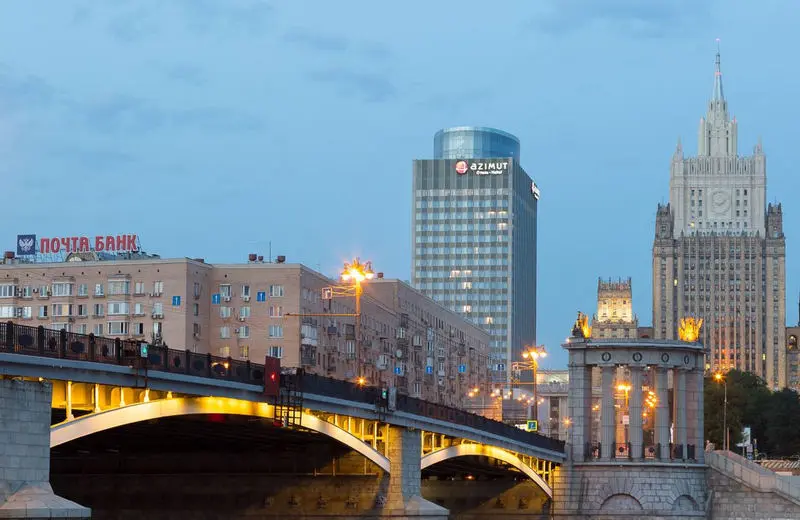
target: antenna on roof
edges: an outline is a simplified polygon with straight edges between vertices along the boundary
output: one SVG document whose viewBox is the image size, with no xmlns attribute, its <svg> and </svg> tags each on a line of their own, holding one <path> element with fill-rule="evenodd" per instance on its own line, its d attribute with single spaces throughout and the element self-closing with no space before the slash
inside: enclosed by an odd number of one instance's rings
<svg viewBox="0 0 800 520">
<path fill-rule="evenodd" d="M 272 263 L 271 243 L 271 241 L 270 240 L 268 243 L 268 263 Z"/>
</svg>

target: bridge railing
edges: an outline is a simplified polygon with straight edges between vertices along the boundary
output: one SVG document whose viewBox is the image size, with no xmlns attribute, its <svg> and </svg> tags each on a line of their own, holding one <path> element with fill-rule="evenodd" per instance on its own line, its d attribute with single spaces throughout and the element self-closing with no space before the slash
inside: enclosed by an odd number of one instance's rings
<svg viewBox="0 0 800 520">
<path fill-rule="evenodd" d="M 0 352 L 137 367 L 201 377 L 259 385 L 264 385 L 264 365 L 185 350 L 171 349 L 165 346 L 149 346 L 143 359 L 140 347 L 141 342 L 67 332 L 48 329 L 42 326 L 34 327 L 5 322 L 0 324 Z M 564 442 L 462 410 L 398 394 L 396 410 L 470 427 L 542 448 L 560 452 L 564 451 Z M 302 392 L 369 404 L 378 404 L 380 391 L 377 387 L 364 387 L 352 382 L 306 373 L 296 374 L 283 374 L 281 385 L 300 388 Z M 303 381 L 288 381 L 301 376 Z"/>
<path fill-rule="evenodd" d="M 128 366 L 136 366 L 153 370 L 160 370 L 194 376 L 261 385 L 264 381 L 264 366 L 253 363 L 184 350 L 171 349 L 165 346 L 149 346 L 145 358 L 141 357 L 140 341 L 134 341 L 68 332 L 64 330 L 52 330 L 41 326 L 35 327 L 19 325 L 12 322 L 0 323 L 0 352 L 8 352 L 29 355 Z"/>
<path fill-rule="evenodd" d="M 462 410 L 400 394 L 397 394 L 396 410 L 473 428 L 481 431 L 498 435 L 520 442 L 527 443 L 542 448 L 560 452 L 564 450 L 565 442 L 533 432 L 526 431 L 504 423 Z M 373 387 L 363 387 L 349 381 L 333 379 L 313 374 L 303 374 L 302 388 L 304 393 L 323 395 L 369 404 L 378 403 L 380 389 Z M 299 377 L 295 375 L 285 375 L 281 377 Z"/>
</svg>

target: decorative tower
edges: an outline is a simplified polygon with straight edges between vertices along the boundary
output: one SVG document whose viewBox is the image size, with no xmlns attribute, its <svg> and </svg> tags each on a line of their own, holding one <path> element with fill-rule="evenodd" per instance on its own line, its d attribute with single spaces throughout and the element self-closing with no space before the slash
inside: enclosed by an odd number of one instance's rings
<svg viewBox="0 0 800 520">
<path fill-rule="evenodd" d="M 669 204 L 658 206 L 653 250 L 653 325 L 655 338 L 677 339 L 680 321 L 688 316 L 703 320 L 700 342 L 706 347 L 706 364 L 713 370 L 737 369 L 752 372 L 764 378 L 772 389 L 787 386 L 787 363 L 785 343 L 785 240 L 783 235 L 781 206 L 766 204 L 766 159 L 760 139 L 749 156 L 738 156 L 738 128 L 736 118 L 731 118 L 723 89 L 720 52 L 718 48 L 715 58 L 713 90 L 706 112 L 699 124 L 697 156 L 686 158 L 680 140 L 671 159 Z"/>
</svg>

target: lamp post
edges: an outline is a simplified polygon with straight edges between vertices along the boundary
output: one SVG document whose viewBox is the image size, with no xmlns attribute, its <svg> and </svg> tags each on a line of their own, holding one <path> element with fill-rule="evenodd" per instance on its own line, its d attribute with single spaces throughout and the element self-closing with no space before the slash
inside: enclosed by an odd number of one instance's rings
<svg viewBox="0 0 800 520">
<path fill-rule="evenodd" d="M 617 386 L 617 391 L 624 393 L 624 400 L 623 417 L 627 415 L 630 422 L 629 399 L 629 393 L 632 389 L 631 385 L 627 383 L 622 383 Z M 624 442 L 628 443 L 629 437 L 629 425 L 623 424 Z"/>
<path fill-rule="evenodd" d="M 532 419 L 538 421 L 538 406 L 537 381 L 538 359 L 547 356 L 544 346 L 534 346 L 525 348 L 527 349 L 522 353 L 522 357 L 527 360 L 531 360 L 524 366 L 532 371 L 533 381 L 533 414 Z"/>
<path fill-rule="evenodd" d="M 727 378 L 720 372 L 716 372 L 714 376 L 715 381 L 723 383 L 724 389 L 724 395 L 723 418 L 723 449 L 728 452 L 728 443 L 727 420 Z"/>
<path fill-rule="evenodd" d="M 360 383 L 365 380 L 362 372 L 360 348 L 361 308 L 361 297 L 363 290 L 361 283 L 366 280 L 371 280 L 375 275 L 370 261 L 361 263 L 359 258 L 355 258 L 352 262 L 344 264 L 344 268 L 341 274 L 342 281 L 348 282 L 353 281 L 355 289 L 355 341 L 354 345 L 356 369 L 358 380 Z"/>
</svg>

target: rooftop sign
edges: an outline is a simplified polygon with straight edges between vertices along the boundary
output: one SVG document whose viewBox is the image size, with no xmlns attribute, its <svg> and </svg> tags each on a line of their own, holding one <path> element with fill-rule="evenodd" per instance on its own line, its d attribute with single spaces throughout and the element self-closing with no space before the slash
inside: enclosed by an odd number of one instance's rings
<svg viewBox="0 0 800 520">
<path fill-rule="evenodd" d="M 32 256 L 38 254 L 66 253 L 99 252 L 139 252 L 138 236 L 128 234 L 113 236 L 77 236 L 42 238 L 37 242 L 37 234 L 26 234 L 17 236 L 17 256 Z"/>
<path fill-rule="evenodd" d="M 455 170 L 458 175 L 463 175 L 471 171 L 476 175 L 500 175 L 508 172 L 509 166 L 509 161 L 467 161 L 461 160 L 456 162 L 455 166 Z"/>
</svg>

